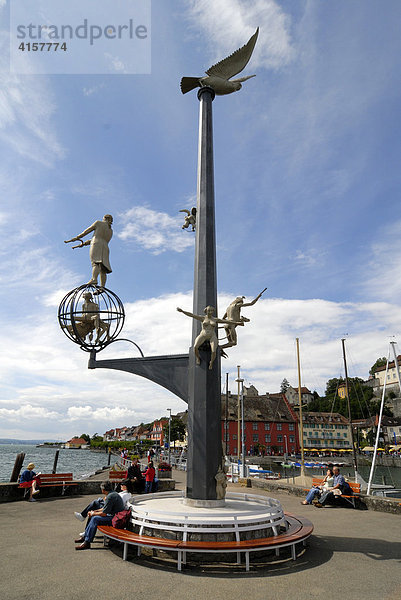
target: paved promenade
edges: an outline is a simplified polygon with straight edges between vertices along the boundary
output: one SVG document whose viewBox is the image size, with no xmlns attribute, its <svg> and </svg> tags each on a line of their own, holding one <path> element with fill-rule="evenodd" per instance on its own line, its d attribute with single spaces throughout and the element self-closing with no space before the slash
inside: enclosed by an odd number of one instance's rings
<svg viewBox="0 0 401 600">
<path fill-rule="evenodd" d="M 272 495 L 280 500 L 286 511 L 310 517 L 316 528 L 305 552 L 296 562 L 273 558 L 264 564 L 252 562 L 250 572 L 246 573 L 244 567 L 220 565 L 203 568 L 189 565 L 182 573 L 177 573 L 175 560 L 157 569 L 151 556 L 137 559 L 133 548 L 128 562 L 121 561 L 122 551 L 120 546 L 104 550 L 102 538 L 97 538 L 91 550 L 75 552 L 74 539 L 83 526 L 73 516 L 74 510 L 81 510 L 93 496 L 67 497 L 42 500 L 35 503 L 21 502 L 4 503 L 0 505 L 1 551 L 0 571 L 2 600 L 97 600 L 113 598 L 120 600 L 190 600 L 197 598 L 204 600 L 260 600 L 273 599 L 308 600 L 312 599 L 339 600 L 346 597 L 355 600 L 398 600 L 401 596 L 401 520 L 399 515 L 339 508 L 318 509 L 301 505 L 298 497 L 278 492 Z M 176 471 L 177 489 L 183 489 L 185 474 Z M 231 491 L 246 491 L 240 485 L 228 485 Z M 261 490 L 248 490 L 254 493 L 269 495 Z"/>
</svg>

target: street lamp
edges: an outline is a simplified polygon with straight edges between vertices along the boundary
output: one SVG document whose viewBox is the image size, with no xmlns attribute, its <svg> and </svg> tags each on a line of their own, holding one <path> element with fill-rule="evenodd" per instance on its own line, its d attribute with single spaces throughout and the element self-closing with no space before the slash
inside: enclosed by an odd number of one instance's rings
<svg viewBox="0 0 401 600">
<path fill-rule="evenodd" d="M 167 408 L 167 411 L 169 411 L 169 418 L 168 437 L 168 463 L 170 466 L 170 455 L 171 437 L 171 408 Z"/>
<path fill-rule="evenodd" d="M 288 448 L 287 439 L 287 435 L 284 434 L 285 444 L 285 449 L 286 449 L 285 453 L 284 462 L 286 462 L 288 457 Z"/>
<path fill-rule="evenodd" d="M 244 423 L 244 389 L 243 385 L 244 379 L 240 378 L 240 366 L 238 366 L 238 376 L 235 381 L 238 383 L 239 393 L 239 401 L 241 409 L 241 471 L 240 476 L 245 478 L 245 456 L 244 452 L 245 446 L 245 441 L 244 436 L 245 438 Z M 238 438 L 238 445 L 240 441 Z M 239 455 L 239 449 L 238 452 Z"/>
</svg>

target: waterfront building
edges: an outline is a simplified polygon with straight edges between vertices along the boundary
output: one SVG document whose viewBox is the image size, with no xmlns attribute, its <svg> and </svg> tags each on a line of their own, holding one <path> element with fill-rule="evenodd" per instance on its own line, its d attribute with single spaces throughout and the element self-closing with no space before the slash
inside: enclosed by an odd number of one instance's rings
<svg viewBox="0 0 401 600">
<path fill-rule="evenodd" d="M 344 416 L 337 413 L 313 412 L 303 412 L 303 427 L 304 447 L 306 451 L 310 449 L 336 451 L 352 450 L 352 441 L 351 428 L 348 421 Z"/>
<path fill-rule="evenodd" d="M 75 437 L 65 443 L 64 447 L 67 448 L 73 449 L 88 448 L 89 446 L 88 442 L 84 439 Z"/>
<path fill-rule="evenodd" d="M 244 389 L 244 451 L 245 455 L 254 454 L 293 454 L 299 452 L 299 442 L 297 417 L 287 400 L 285 395 L 280 393 L 274 394 L 259 395 L 257 390 L 253 386 Z M 226 413 L 226 394 L 222 394 L 222 436 L 224 451 L 227 447 L 227 454 L 235 456 L 240 448 L 241 441 L 238 437 L 238 396 L 229 392 Z"/>
</svg>

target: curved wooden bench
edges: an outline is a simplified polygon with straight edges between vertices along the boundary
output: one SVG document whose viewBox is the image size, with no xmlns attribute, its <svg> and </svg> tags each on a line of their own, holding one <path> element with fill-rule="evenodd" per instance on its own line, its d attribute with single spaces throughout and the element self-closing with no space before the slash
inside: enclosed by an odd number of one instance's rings
<svg viewBox="0 0 401 600">
<path fill-rule="evenodd" d="M 276 536 L 247 540 L 233 541 L 192 541 L 172 540 L 142 535 L 125 530 L 116 529 L 111 526 L 98 526 L 98 531 L 106 537 L 124 543 L 123 560 L 127 560 L 128 545 L 138 546 L 138 557 L 141 552 L 141 547 L 148 547 L 156 549 L 177 551 L 177 567 L 180 572 L 185 561 L 187 552 L 218 553 L 237 553 L 237 561 L 239 565 L 241 552 L 245 554 L 246 571 L 249 571 L 249 552 L 275 549 L 278 556 L 280 548 L 291 546 L 292 560 L 296 560 L 296 544 L 301 542 L 305 545 L 306 539 L 313 533 L 313 524 L 306 518 L 285 513 L 289 528 L 283 533 Z"/>
</svg>

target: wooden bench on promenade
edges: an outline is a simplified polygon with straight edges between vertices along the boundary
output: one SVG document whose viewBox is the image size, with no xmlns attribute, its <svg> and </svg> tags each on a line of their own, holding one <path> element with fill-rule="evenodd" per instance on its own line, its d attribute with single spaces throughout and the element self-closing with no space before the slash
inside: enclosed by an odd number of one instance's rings
<svg viewBox="0 0 401 600">
<path fill-rule="evenodd" d="M 118 471 L 110 470 L 109 473 L 109 480 L 114 483 L 117 484 L 127 478 L 127 471 Z"/>
<path fill-rule="evenodd" d="M 75 486 L 79 484 L 73 481 L 73 473 L 60 473 L 44 474 L 42 473 L 36 477 L 37 482 L 39 488 L 54 487 L 62 487 L 62 495 L 64 495 L 67 487 Z"/>
<path fill-rule="evenodd" d="M 274 550 L 278 556 L 280 548 L 291 547 L 292 560 L 297 560 L 296 544 L 301 543 L 306 544 L 306 539 L 313 533 L 313 525 L 308 519 L 285 513 L 287 528 L 284 532 L 272 536 L 253 539 L 226 541 L 207 541 L 175 540 L 143 535 L 126 530 L 117 529 L 111 526 L 98 526 L 98 531 L 106 537 L 124 544 L 123 555 L 123 560 L 127 560 L 128 546 L 133 545 L 138 548 L 138 557 L 141 553 L 141 548 L 146 547 L 158 550 L 177 551 L 177 569 L 181 572 L 182 564 L 186 564 L 186 556 L 187 552 L 204 553 L 237 553 L 237 565 L 241 562 L 241 552 L 245 555 L 246 571 L 249 571 L 249 553 L 255 551 Z"/>
<path fill-rule="evenodd" d="M 356 502 L 360 500 L 361 484 L 352 482 L 347 482 L 350 487 L 352 491 L 352 495 L 347 495 L 343 494 L 339 495 L 332 495 L 332 499 L 336 502 L 341 498 L 348 502 L 356 509 Z M 312 487 L 316 487 L 320 486 L 323 482 L 323 478 L 315 477 L 312 480 Z"/>
</svg>

